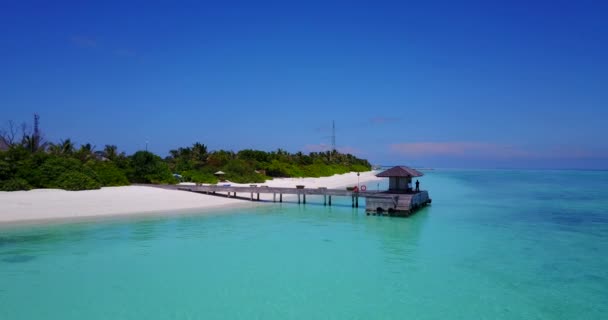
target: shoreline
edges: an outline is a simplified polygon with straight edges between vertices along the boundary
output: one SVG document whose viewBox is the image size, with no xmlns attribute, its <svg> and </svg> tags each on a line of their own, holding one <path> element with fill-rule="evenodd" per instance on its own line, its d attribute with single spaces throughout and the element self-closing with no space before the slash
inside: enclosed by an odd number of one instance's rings
<svg viewBox="0 0 608 320">
<path fill-rule="evenodd" d="M 168 216 L 190 214 L 211 214 L 238 208 L 255 207 L 272 203 L 270 195 L 260 197 L 261 202 L 253 202 L 244 199 L 226 198 L 219 196 L 164 189 L 152 186 L 123 186 L 119 187 L 105 187 L 97 190 L 77 191 L 68 191 L 56 189 L 36 189 L 28 191 L 0 192 L 0 227 L 15 227 L 27 225 L 45 225 L 55 223 L 66 223 L 84 221 L 108 220 L 129 217 L 147 217 Z M 309 188 L 325 187 L 330 188 L 339 188 L 357 184 L 356 172 L 349 173 L 318 178 L 279 178 L 267 181 L 262 184 L 274 187 L 293 187 L 302 184 Z M 381 180 L 376 178 L 373 171 L 361 172 L 359 180 L 361 184 Z M 231 185 L 240 185 L 235 183 Z"/>
</svg>

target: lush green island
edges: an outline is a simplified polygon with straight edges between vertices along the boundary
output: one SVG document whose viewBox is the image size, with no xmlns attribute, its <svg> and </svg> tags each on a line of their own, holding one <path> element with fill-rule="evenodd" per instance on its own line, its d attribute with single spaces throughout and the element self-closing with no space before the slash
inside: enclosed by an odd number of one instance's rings
<svg viewBox="0 0 608 320">
<path fill-rule="evenodd" d="M 82 190 L 97 189 L 104 186 L 119 186 L 137 183 L 172 184 L 182 181 L 204 183 L 214 183 L 219 182 L 214 173 L 218 171 L 225 171 L 225 179 L 238 183 L 261 182 L 276 177 L 318 177 L 355 171 L 371 171 L 371 164 L 366 160 L 360 159 L 350 154 L 343 154 L 336 151 L 304 153 L 290 153 L 281 149 L 270 152 L 249 149 L 236 152 L 224 150 L 209 151 L 204 144 L 195 143 L 190 147 L 182 147 L 170 151 L 168 156 L 163 158 L 149 151 L 138 151 L 131 155 L 119 151 L 115 145 L 107 145 L 101 150 L 96 151 L 92 144 L 83 144 L 78 147 L 69 138 L 56 143 L 46 142 L 39 128 L 39 117 L 35 116 L 33 130 L 29 131 L 23 124 L 19 133 L 12 123 L 0 133 L 0 191 L 28 190 L 34 188 L 56 188 L 68 190 Z"/>
</svg>

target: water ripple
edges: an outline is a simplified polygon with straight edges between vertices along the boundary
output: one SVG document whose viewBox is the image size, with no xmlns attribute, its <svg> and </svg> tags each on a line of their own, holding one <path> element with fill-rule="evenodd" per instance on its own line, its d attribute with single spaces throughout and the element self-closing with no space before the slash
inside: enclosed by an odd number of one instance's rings
<svg viewBox="0 0 608 320">
<path fill-rule="evenodd" d="M 13 255 L 2 259 L 1 261 L 5 262 L 6 263 L 25 263 L 33 260 L 36 259 L 36 256 L 28 255 Z"/>
</svg>

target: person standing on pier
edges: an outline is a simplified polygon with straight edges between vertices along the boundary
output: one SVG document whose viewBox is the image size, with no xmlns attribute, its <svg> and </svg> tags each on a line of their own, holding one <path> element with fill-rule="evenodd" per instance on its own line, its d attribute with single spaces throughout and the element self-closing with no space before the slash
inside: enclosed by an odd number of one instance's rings
<svg viewBox="0 0 608 320">
<path fill-rule="evenodd" d="M 416 184 L 416 190 L 414 191 L 419 192 L 420 191 L 419 186 L 420 182 L 419 184 L 419 180 L 416 180 L 415 186 Z"/>
</svg>

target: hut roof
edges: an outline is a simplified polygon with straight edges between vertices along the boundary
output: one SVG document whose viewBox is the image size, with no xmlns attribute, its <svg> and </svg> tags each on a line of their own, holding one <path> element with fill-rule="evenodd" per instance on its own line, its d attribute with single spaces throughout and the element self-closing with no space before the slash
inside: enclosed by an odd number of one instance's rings
<svg viewBox="0 0 608 320">
<path fill-rule="evenodd" d="M 225 173 L 221 171 L 219 171 L 214 174 L 216 175 L 224 175 Z"/>
<path fill-rule="evenodd" d="M 404 166 L 396 166 L 392 168 L 382 172 L 376 175 L 378 177 L 418 177 L 423 176 L 423 173 L 417 170 Z"/>
</svg>

